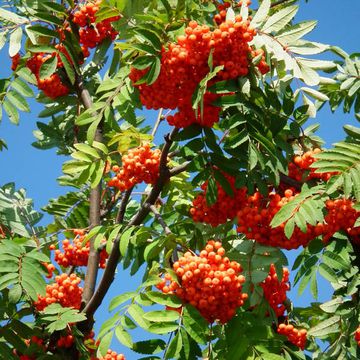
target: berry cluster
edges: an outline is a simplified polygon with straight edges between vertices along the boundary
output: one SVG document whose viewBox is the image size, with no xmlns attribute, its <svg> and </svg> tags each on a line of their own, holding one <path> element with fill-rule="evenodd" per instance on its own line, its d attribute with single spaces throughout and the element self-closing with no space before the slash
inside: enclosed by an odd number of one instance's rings
<svg viewBox="0 0 360 360">
<path fill-rule="evenodd" d="M 304 350 L 306 344 L 307 336 L 307 331 L 304 329 L 295 329 L 293 325 L 279 324 L 277 331 L 279 334 L 284 335 L 288 338 L 288 341 L 299 347 L 302 350 Z"/>
<path fill-rule="evenodd" d="M 112 17 L 96 23 L 96 15 L 102 2 L 101 0 L 98 0 L 94 2 L 88 2 L 82 6 L 79 10 L 75 11 L 73 15 L 73 22 L 79 25 L 79 34 L 81 47 L 85 58 L 90 55 L 89 49 L 94 48 L 100 44 L 104 39 L 109 38 L 114 41 L 118 33 L 118 32 L 114 30 L 111 23 L 120 19 L 120 16 Z"/>
<path fill-rule="evenodd" d="M 296 196 L 291 189 L 286 189 L 282 198 L 279 194 L 274 193 L 270 193 L 267 199 L 257 192 L 252 196 L 248 196 L 248 204 L 238 211 L 238 232 L 245 234 L 250 239 L 254 239 L 259 242 L 267 245 L 280 247 L 286 249 L 294 249 L 300 246 L 306 246 L 312 240 L 318 236 L 323 236 L 323 241 L 328 242 L 331 237 L 338 231 L 342 230 L 346 232 L 352 241 L 356 243 L 360 242 L 360 227 L 353 227 L 360 213 L 353 208 L 353 202 L 348 199 L 327 200 L 326 205 L 326 209 L 327 213 L 324 218 L 324 223 L 319 223 L 314 226 L 308 224 L 306 233 L 303 233 L 299 228 L 295 227 L 293 234 L 289 239 L 285 236 L 284 229 L 285 223 L 273 229 L 270 224 L 274 216 L 281 208 L 284 205 Z"/>
<path fill-rule="evenodd" d="M 217 226 L 224 223 L 228 220 L 233 220 L 236 216 L 238 209 L 244 206 L 246 201 L 246 188 L 236 189 L 235 186 L 235 178 L 225 173 L 223 175 L 225 176 L 233 191 L 234 195 L 232 196 L 228 195 L 218 182 L 217 187 L 218 194 L 216 203 L 210 206 L 207 204 L 206 195 L 208 183 L 206 181 L 201 187 L 203 193 L 199 194 L 193 201 L 193 205 L 190 210 L 190 214 L 195 222 L 204 222 L 213 226 Z"/>
<path fill-rule="evenodd" d="M 72 61 L 62 42 L 66 39 L 65 32 L 71 32 L 71 26 L 65 24 L 63 28 L 58 28 L 60 42 L 54 45 L 57 51 L 51 54 L 37 53 L 27 60 L 27 66 L 32 72 L 36 76 L 38 88 L 43 91 L 45 95 L 53 99 L 67 95 L 70 91 L 69 87 L 63 80 L 66 76 L 63 70 L 63 64 L 59 55 L 60 52 L 64 54 L 71 64 Z M 81 47 L 84 59 L 90 55 L 89 48 L 94 48 L 106 38 L 115 39 L 117 32 L 112 28 L 112 23 L 120 18 L 119 16 L 106 19 L 95 24 L 96 18 L 96 14 L 102 1 L 90 2 L 83 6 L 79 10 L 74 12 L 72 21 L 80 26 L 79 33 Z M 54 56 L 58 57 L 57 71 L 50 76 L 44 79 L 40 79 L 40 68 L 45 61 Z M 12 70 L 16 70 L 20 57 L 18 53 L 12 59 Z M 83 60 L 79 59 L 80 64 Z"/>
<path fill-rule="evenodd" d="M 122 156 L 122 167 L 117 166 L 113 166 L 112 170 L 117 174 L 108 182 L 108 186 L 112 186 L 117 188 L 121 191 L 125 191 L 142 182 L 149 184 L 155 183 L 159 175 L 159 167 L 161 155 L 161 151 L 159 149 L 151 150 L 149 142 L 137 147 L 129 150 L 127 154 Z"/>
<path fill-rule="evenodd" d="M 358 346 L 360 346 L 360 325 L 355 332 L 354 336 L 356 343 L 357 341 Z"/>
<path fill-rule="evenodd" d="M 81 304 L 82 290 L 83 290 L 79 285 L 81 279 L 75 274 L 68 275 L 64 273 L 59 276 L 55 276 L 55 283 L 46 286 L 46 295 L 44 296 L 38 295 L 38 300 L 33 304 L 39 312 L 45 309 L 44 308 L 53 303 L 60 303 L 64 307 L 72 307 L 79 310 Z"/>
<path fill-rule="evenodd" d="M 177 275 L 180 285 L 172 279 L 170 275 L 166 274 L 164 279 L 156 286 L 165 293 L 174 293 L 185 303 L 189 303 L 199 310 L 202 316 L 210 323 L 217 320 L 223 324 L 229 321 L 235 314 L 238 307 L 242 306 L 244 302 L 247 298 L 247 294 L 241 293 L 242 285 L 245 281 L 245 277 L 239 273 L 243 272 L 240 264 L 225 257 L 225 251 L 219 241 L 209 240 L 204 250 L 200 252 L 199 256 L 190 252 L 186 252 L 179 260 L 174 263 L 173 268 Z"/>
<path fill-rule="evenodd" d="M 289 163 L 288 168 L 288 176 L 300 182 L 304 182 L 313 179 L 320 179 L 324 181 L 328 181 L 332 175 L 336 174 L 332 172 L 320 173 L 316 173 L 316 168 L 310 167 L 316 160 L 313 156 L 321 152 L 322 149 L 316 148 L 306 152 L 301 155 L 294 156 L 293 161 Z"/>
<path fill-rule="evenodd" d="M 122 354 L 117 354 L 116 352 L 109 349 L 107 352 L 108 353 L 104 356 L 99 358 L 93 358 L 90 360 L 125 360 L 125 356 Z"/>
<path fill-rule="evenodd" d="M 195 222 L 203 222 L 214 226 L 232 221 L 237 214 L 238 223 L 237 232 L 244 234 L 248 239 L 253 239 L 263 244 L 288 249 L 295 249 L 301 246 L 306 246 L 312 240 L 318 236 L 323 236 L 323 241 L 327 242 L 338 230 L 346 231 L 353 243 L 360 243 L 360 227 L 353 227 L 359 216 L 360 212 L 353 208 L 353 201 L 346 199 L 327 200 L 326 205 L 326 214 L 324 218 L 324 222 L 313 225 L 308 224 L 305 234 L 296 226 L 289 240 L 284 233 L 285 222 L 274 229 L 270 224 L 277 212 L 286 204 L 299 194 L 292 188 L 285 189 L 282 185 L 279 193 L 271 192 L 266 196 L 257 191 L 252 195 L 246 195 L 246 188 L 236 189 L 234 177 L 224 174 L 232 188 L 234 195 L 230 196 L 226 194 L 221 185 L 217 183 L 218 193 L 216 204 L 209 206 L 206 201 L 207 181 L 201 187 L 202 191 L 193 201 L 193 205 L 190 209 L 190 214 Z M 315 179 L 319 174 L 314 174 Z M 315 149 L 314 153 L 319 153 Z M 327 176 L 323 180 L 329 179 Z M 325 175 L 332 176 L 330 173 Z"/>
<path fill-rule="evenodd" d="M 143 105 L 150 109 L 168 108 L 166 109 L 178 109 L 177 114 L 166 117 L 169 124 L 181 128 L 197 123 L 205 127 L 211 127 L 219 118 L 220 107 L 212 106 L 212 102 L 219 96 L 215 94 L 205 93 L 202 112 L 195 112 L 192 106 L 192 96 L 197 86 L 209 71 L 208 59 L 211 52 L 214 67 L 222 65 L 224 67 L 208 85 L 220 80 L 234 79 L 240 76 L 245 76 L 249 73 L 251 58 L 260 54 L 261 50 L 254 52 L 249 44 L 256 33 L 255 29 L 251 27 L 249 20 L 243 20 L 239 14 L 234 21 L 229 20 L 220 22 L 217 28 L 212 31 L 209 26 L 199 24 L 195 21 L 190 21 L 184 35 L 179 36 L 176 43 L 170 43 L 166 49 L 162 48 L 161 59 L 161 70 L 157 79 L 152 85 L 142 84 L 135 84 L 150 70 L 133 68 L 130 75 L 131 79 L 140 92 L 140 99 Z M 258 67 L 262 73 L 266 73 L 269 69 L 263 55 Z"/>
<path fill-rule="evenodd" d="M 341 230 L 345 231 L 349 235 L 353 242 L 359 243 L 360 239 L 360 227 L 353 227 L 356 221 L 360 215 L 360 212 L 353 208 L 354 203 L 348 199 L 338 199 L 334 200 L 328 200 L 326 203 L 327 214 L 324 219 L 326 223 L 317 225 L 320 227 L 323 234 L 323 239 L 326 243 L 332 237 L 334 233 Z"/>
<path fill-rule="evenodd" d="M 287 189 L 283 197 L 275 192 L 270 192 L 267 198 L 257 192 L 247 198 L 247 204 L 238 211 L 238 226 L 237 231 L 244 234 L 247 238 L 256 240 L 258 242 L 267 245 L 284 248 L 289 250 L 298 248 L 300 246 L 305 246 L 319 234 L 315 230 L 314 226 L 308 225 L 306 233 L 302 232 L 297 226 L 289 240 L 284 233 L 284 223 L 274 229 L 270 224 L 276 213 L 287 203 L 293 199 L 293 190 Z"/>
<path fill-rule="evenodd" d="M 60 337 L 57 342 L 57 347 L 69 348 L 70 347 L 74 344 L 74 339 L 73 335 L 69 334 L 70 335 L 62 336 Z"/>
<path fill-rule="evenodd" d="M 264 296 L 268 302 L 270 306 L 275 312 L 276 316 L 279 317 L 284 315 L 286 309 L 284 303 L 287 297 L 286 292 L 290 290 L 289 277 L 289 272 L 287 268 L 283 268 L 283 275 L 281 281 L 279 281 L 274 264 L 271 264 L 269 274 L 265 280 L 260 284 L 264 292 Z"/>
<path fill-rule="evenodd" d="M 59 70 L 63 67 L 58 65 L 58 71 L 54 73 L 48 77 L 44 79 L 40 79 L 40 69 L 42 64 L 51 57 L 56 56 L 55 54 L 50 54 L 38 53 L 33 55 L 29 60 L 28 58 L 26 65 L 36 77 L 37 81 L 37 85 L 39 89 L 43 91 L 45 95 L 53 99 L 63 96 L 67 95 L 70 90 L 68 86 L 64 84 L 59 74 Z"/>
<path fill-rule="evenodd" d="M 55 249 L 55 245 L 50 245 L 50 250 L 55 250 L 55 260 L 59 265 L 64 267 L 73 266 L 87 266 L 90 250 L 90 242 L 88 241 L 84 243 L 85 231 L 80 229 L 75 229 L 74 231 L 75 237 L 72 242 L 66 238 L 62 243 L 63 251 L 59 249 Z M 108 255 L 104 248 L 100 253 L 99 268 L 105 268 L 106 262 Z"/>
</svg>

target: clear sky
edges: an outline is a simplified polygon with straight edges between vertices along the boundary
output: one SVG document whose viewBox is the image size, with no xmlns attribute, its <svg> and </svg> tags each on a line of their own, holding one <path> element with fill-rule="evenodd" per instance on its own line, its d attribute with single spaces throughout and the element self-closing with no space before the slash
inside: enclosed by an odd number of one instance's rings
<svg viewBox="0 0 360 360">
<path fill-rule="evenodd" d="M 32 133 L 36 128 L 37 115 L 42 108 L 31 100 L 31 114 L 21 113 L 20 126 L 11 125 L 5 114 L 0 127 L 0 138 L 4 138 L 10 148 L 0 153 L 0 185 L 10 182 L 15 182 L 18 189 L 22 187 L 26 189 L 28 196 L 34 199 L 35 208 L 39 209 L 46 204 L 50 198 L 55 198 L 67 191 L 57 185 L 56 178 L 61 175 L 61 166 L 65 158 L 56 155 L 55 149 L 44 151 L 37 150 L 30 144 L 35 140 Z M 315 41 L 339 46 L 349 53 L 360 52 L 360 28 L 359 24 L 360 14 L 360 0 L 309 0 L 309 2 L 301 1 L 301 7 L 297 16 L 297 21 L 318 19 L 318 25 L 314 31 L 308 35 L 308 39 Z M 353 114 L 342 114 L 341 110 L 333 114 L 329 110 L 328 104 L 318 114 L 316 121 L 322 125 L 318 134 L 325 139 L 327 146 L 343 138 L 344 134 L 341 126 L 347 123 L 356 124 Z M 129 274 L 119 271 L 115 283 L 96 316 L 98 320 L 103 321 L 108 318 L 107 305 L 109 299 L 121 292 L 135 289 L 140 282 L 140 278 L 130 279 Z M 6 47 L 0 53 L 0 78 L 8 77 L 10 65 Z M 289 294 L 296 305 L 305 306 L 313 300 L 307 291 L 301 299 L 296 297 L 296 288 Z M 319 291 L 321 301 L 328 299 L 331 295 L 327 284 L 321 280 Z M 116 351 L 125 353 L 128 360 L 140 358 L 115 342 L 112 347 Z M 295 251 L 289 253 L 290 262 L 293 262 Z M 149 118 L 154 118 L 154 113 L 148 114 Z M 140 332 L 145 339 L 149 336 Z"/>
</svg>

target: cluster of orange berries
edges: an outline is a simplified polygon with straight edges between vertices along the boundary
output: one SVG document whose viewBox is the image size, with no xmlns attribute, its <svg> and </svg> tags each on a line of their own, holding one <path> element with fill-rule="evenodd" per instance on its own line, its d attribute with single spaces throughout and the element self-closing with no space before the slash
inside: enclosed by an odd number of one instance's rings
<svg viewBox="0 0 360 360">
<path fill-rule="evenodd" d="M 283 197 L 276 193 L 270 193 L 267 200 L 258 191 L 253 195 L 248 197 L 248 201 L 247 205 L 238 211 L 238 232 L 245 234 L 250 239 L 254 239 L 259 242 L 266 245 L 275 246 L 290 250 L 298 248 L 300 246 L 306 246 L 312 240 L 318 236 L 322 236 L 325 243 L 338 231 L 342 230 L 346 232 L 353 242 L 360 242 L 360 227 L 353 227 L 360 214 L 360 212 L 353 208 L 353 202 L 348 199 L 344 199 L 328 200 L 325 205 L 326 213 L 324 219 L 324 223 L 318 223 L 314 225 L 307 224 L 307 229 L 304 234 L 297 226 L 289 240 L 284 233 L 285 222 L 279 226 L 274 228 L 269 225 L 277 212 L 287 203 L 297 196 L 291 189 L 286 189 Z"/>
<path fill-rule="evenodd" d="M 40 79 L 40 69 L 43 63 L 47 60 L 56 55 L 54 54 L 50 54 L 38 53 L 33 55 L 30 59 L 28 59 L 26 64 L 27 66 L 35 76 L 37 80 L 37 85 L 39 89 L 43 91 L 45 95 L 53 99 L 63 96 L 67 95 L 70 90 L 68 86 L 64 84 L 64 83 L 58 72 L 56 72 L 44 79 Z M 58 63 L 58 70 L 62 68 Z"/>
<path fill-rule="evenodd" d="M 79 10 L 75 11 L 73 15 L 73 22 L 79 25 L 80 29 L 79 30 L 80 43 L 84 57 L 88 57 L 90 54 L 89 49 L 94 48 L 104 40 L 104 39 L 109 38 L 114 41 L 118 33 L 113 27 L 111 23 L 120 19 L 120 16 L 112 17 L 96 23 L 96 15 L 102 2 L 101 0 L 98 0 L 94 2 L 88 2 L 82 6 Z"/>
<path fill-rule="evenodd" d="M 283 273 L 281 281 L 279 281 L 274 264 L 271 264 L 269 274 L 267 277 L 260 285 L 263 289 L 264 293 L 264 296 L 272 309 L 273 309 L 277 317 L 283 316 L 286 310 L 284 303 L 287 297 L 286 292 L 290 290 L 289 277 L 289 271 L 287 268 L 283 268 Z"/>
<path fill-rule="evenodd" d="M 337 174 L 333 172 L 320 173 L 316 173 L 316 168 L 309 167 L 316 161 L 314 155 L 319 154 L 322 150 L 318 148 L 305 152 L 301 155 L 295 155 L 291 161 L 288 166 L 288 176 L 300 182 L 307 181 L 311 179 L 320 179 L 324 181 L 328 181 L 332 175 Z"/>
<path fill-rule="evenodd" d="M 356 343 L 357 341 L 358 346 L 360 346 L 360 325 L 355 332 L 354 336 Z"/>
<path fill-rule="evenodd" d="M 125 360 L 125 356 L 122 354 L 117 354 L 116 352 L 109 349 L 107 352 L 108 353 L 104 356 L 99 358 L 93 358 L 90 360 Z"/>
<path fill-rule="evenodd" d="M 356 220 L 360 217 L 360 212 L 353 208 L 354 203 L 349 199 L 342 198 L 344 199 L 328 200 L 326 204 L 327 213 L 324 219 L 326 223 L 322 224 L 318 224 L 317 227 L 321 227 L 323 235 L 324 242 L 326 242 L 338 231 L 342 230 L 346 232 L 354 243 L 360 244 L 360 227 L 354 227 Z"/>
<path fill-rule="evenodd" d="M 247 197 L 247 203 L 239 210 L 237 215 L 238 221 L 237 231 L 244 234 L 247 238 L 256 240 L 258 242 L 267 245 L 284 248 L 289 250 L 298 248 L 300 246 L 305 246 L 320 233 L 316 231 L 314 226 L 308 225 L 306 233 L 303 232 L 296 226 L 290 239 L 287 238 L 284 231 L 285 224 L 284 223 L 277 227 L 273 228 L 270 224 L 276 213 L 286 204 L 296 196 L 291 189 L 287 189 L 284 193 L 283 198 L 280 194 L 273 192 L 269 193 L 267 198 L 263 196 L 260 192 L 256 192 L 252 195 Z"/>
<path fill-rule="evenodd" d="M 217 183 L 218 193 L 217 200 L 215 204 L 208 206 L 206 201 L 207 181 L 201 186 L 203 193 L 199 194 L 193 201 L 193 205 L 190 209 L 190 214 L 195 222 L 204 222 L 213 226 L 217 226 L 224 223 L 229 220 L 232 221 L 237 215 L 238 221 L 238 232 L 243 233 L 247 238 L 255 240 L 266 245 L 277 246 L 287 249 L 295 249 L 302 245 L 306 246 L 310 241 L 322 232 L 309 225 L 307 233 L 303 233 L 299 228 L 295 228 L 294 232 L 290 239 L 287 239 L 284 232 L 284 224 L 273 229 L 270 225 L 273 218 L 283 205 L 292 200 L 296 194 L 290 189 L 285 190 L 283 198 L 278 194 L 273 192 L 269 193 L 268 198 L 264 197 L 260 192 L 255 192 L 252 196 L 247 195 L 247 188 L 236 189 L 234 185 L 236 179 L 224 173 L 234 192 L 234 196 L 227 195 L 219 183 Z"/>
<path fill-rule="evenodd" d="M 318 236 L 323 236 L 323 241 L 326 242 L 338 231 L 342 230 L 346 232 L 354 243 L 360 243 L 360 227 L 353 227 L 360 214 L 360 212 L 353 208 L 353 202 L 348 199 L 327 200 L 326 205 L 326 214 L 324 218 L 324 223 L 319 223 L 315 225 L 307 224 L 307 231 L 304 233 L 296 226 L 289 240 L 284 233 L 285 223 L 274 228 L 270 225 L 273 218 L 282 207 L 290 201 L 294 199 L 298 194 L 295 190 L 290 188 L 283 190 L 279 193 L 272 191 L 266 196 L 263 195 L 258 191 L 251 195 L 247 195 L 246 188 L 235 189 L 235 180 L 231 176 L 224 174 L 232 188 L 234 192 L 234 196 L 227 195 L 219 183 L 217 184 L 218 192 L 217 200 L 215 204 L 209 206 L 206 201 L 207 181 L 201 187 L 203 191 L 193 200 L 193 204 L 190 210 L 190 214 L 195 222 L 203 222 L 215 226 L 231 221 L 237 216 L 238 225 L 237 231 L 243 234 L 249 239 L 253 239 L 262 244 L 287 249 L 295 249 L 301 246 L 307 246 L 309 242 Z"/>
<path fill-rule="evenodd" d="M 158 178 L 159 174 L 159 167 L 161 155 L 161 151 L 158 149 L 152 150 L 149 143 L 146 143 L 136 148 L 130 149 L 127 154 L 122 156 L 122 167 L 117 166 L 113 166 L 112 169 L 117 175 L 108 182 L 108 186 L 115 187 L 122 191 L 124 191 L 131 188 L 137 184 L 144 182 L 148 184 L 154 184 Z"/>
<path fill-rule="evenodd" d="M 67 95 L 70 91 L 69 85 L 64 80 L 67 74 L 62 70 L 64 66 L 58 53 L 57 52 L 63 53 L 71 63 L 72 61 L 62 42 L 65 40 L 65 32 L 70 32 L 71 28 L 67 22 L 63 27 L 57 29 L 59 34 L 60 42 L 54 46 L 58 50 L 52 54 L 38 53 L 34 54 L 31 58 L 27 60 L 26 65 L 36 77 L 38 88 L 43 91 L 46 96 L 53 99 Z M 101 3 L 101 0 L 94 2 L 90 2 L 80 8 L 80 10 L 74 12 L 72 21 L 80 26 L 79 33 L 81 47 L 84 59 L 90 55 L 89 48 L 94 48 L 106 38 L 116 39 L 117 33 L 112 26 L 112 22 L 117 21 L 120 17 L 118 16 L 106 19 L 95 24 L 97 12 Z M 58 59 L 57 69 L 55 73 L 44 79 L 40 78 L 40 68 L 44 62 L 55 55 Z M 20 58 L 20 54 L 16 54 L 12 59 L 12 70 L 15 71 L 19 63 Z M 83 63 L 83 59 L 79 59 L 79 63 Z"/>
<path fill-rule="evenodd" d="M 247 188 L 235 189 L 235 178 L 225 173 L 223 175 L 225 176 L 233 191 L 233 196 L 228 195 L 219 183 L 217 183 L 217 192 L 218 194 L 216 203 L 210 206 L 207 204 L 206 197 L 208 181 L 201 185 L 202 192 L 193 200 L 190 210 L 190 214 L 195 222 L 202 222 L 207 223 L 215 227 L 226 222 L 226 221 L 235 219 L 238 209 L 245 205 Z"/>
<path fill-rule="evenodd" d="M 247 298 L 247 294 L 241 292 L 245 277 L 241 275 L 242 269 L 239 263 L 230 260 L 225 254 L 225 250 L 219 241 L 210 240 L 198 256 L 188 251 L 173 264 L 173 268 L 178 278 L 180 286 L 168 273 L 156 287 L 165 293 L 172 293 L 179 297 L 185 303 L 189 303 L 194 306 L 210 324 L 216 320 L 223 324 L 229 321 L 235 314 L 238 307 L 242 306 L 244 302 Z"/>
<path fill-rule="evenodd" d="M 302 350 L 304 350 L 306 344 L 307 338 L 307 333 L 306 329 L 297 329 L 292 325 L 288 324 L 288 325 L 284 324 L 279 324 L 277 331 L 279 334 L 284 335 L 288 338 L 288 341 L 299 347 Z"/>
<path fill-rule="evenodd" d="M 205 127 L 211 127 L 219 118 L 220 108 L 211 104 L 219 96 L 207 92 L 204 97 L 203 112 L 195 112 L 192 106 L 192 96 L 199 83 L 209 72 L 208 57 L 212 53 L 213 67 L 222 65 L 223 68 L 209 84 L 210 85 L 221 80 L 234 79 L 240 76 L 246 76 L 249 72 L 251 57 L 262 54 L 262 50 L 257 50 L 255 54 L 249 44 L 257 32 L 250 25 L 250 21 L 242 19 L 239 14 L 234 21 L 228 20 L 221 22 L 213 32 L 208 25 L 199 25 L 196 21 L 190 21 L 184 35 L 179 36 L 176 43 L 170 43 L 167 49 L 162 48 L 160 74 L 155 82 L 151 85 L 143 84 L 135 84 L 150 70 L 133 68 L 130 75 L 131 79 L 140 92 L 140 99 L 143 105 L 150 109 L 166 108 L 179 111 L 173 115 L 166 117 L 169 124 L 181 128 L 197 123 Z M 264 55 L 258 66 L 261 73 L 265 73 L 270 69 L 264 61 Z"/>
<path fill-rule="evenodd" d="M 55 250 L 55 260 L 59 265 L 64 267 L 73 266 L 87 266 L 90 250 L 90 244 L 89 240 L 84 244 L 85 231 L 81 229 L 75 229 L 73 230 L 75 237 L 72 242 L 66 238 L 62 243 L 63 251 L 56 249 L 55 245 L 50 245 L 50 250 Z M 105 248 L 100 253 L 99 268 L 105 268 L 106 262 L 108 255 Z"/>
<path fill-rule="evenodd" d="M 57 347 L 69 348 L 70 347 L 74 344 L 74 339 L 73 335 L 69 334 L 65 336 L 61 336 L 58 340 L 56 344 L 57 344 Z"/>
<path fill-rule="evenodd" d="M 47 306 L 53 303 L 58 303 L 65 307 L 72 307 L 76 309 L 80 309 L 83 289 L 79 285 L 81 279 L 75 274 L 68 275 L 65 273 L 55 277 L 55 283 L 46 285 L 46 295 L 44 296 L 38 295 L 38 300 L 34 304 L 34 305 L 38 311 L 44 310 Z"/>
</svg>

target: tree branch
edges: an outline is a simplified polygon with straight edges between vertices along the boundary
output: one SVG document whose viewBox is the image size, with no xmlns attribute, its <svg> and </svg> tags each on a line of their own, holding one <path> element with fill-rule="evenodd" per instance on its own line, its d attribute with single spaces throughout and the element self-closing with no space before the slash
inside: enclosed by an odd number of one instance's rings
<svg viewBox="0 0 360 360">
<path fill-rule="evenodd" d="M 155 123 L 154 127 L 152 131 L 151 135 L 154 137 L 160 124 L 162 120 L 164 120 L 163 112 L 163 108 L 160 108 L 159 111 L 156 122 Z"/>
<path fill-rule="evenodd" d="M 280 181 L 285 184 L 291 186 L 295 188 L 296 190 L 301 191 L 302 183 L 294 179 L 293 179 L 286 175 L 282 174 L 280 174 Z"/>
<path fill-rule="evenodd" d="M 169 171 L 170 177 L 175 176 L 187 170 L 187 168 L 191 162 L 192 161 L 187 161 L 182 164 L 173 168 L 172 167 Z"/>
<path fill-rule="evenodd" d="M 154 204 L 159 196 L 164 186 L 171 176 L 167 164 L 167 158 L 172 144 L 174 140 L 173 139 L 179 130 L 176 127 L 171 133 L 165 136 L 165 144 L 162 150 L 159 167 L 159 176 L 157 181 L 139 210 L 132 218 L 126 227 L 141 225 L 150 211 L 150 206 Z M 112 249 L 107 262 L 103 275 L 98 287 L 90 300 L 82 311 L 86 313 L 88 319 L 92 317 L 95 312 L 102 302 L 114 279 L 116 268 L 121 256 L 119 248 L 119 245 L 121 234 L 115 238 Z"/>
<path fill-rule="evenodd" d="M 93 295 L 95 289 L 98 271 L 100 255 L 98 251 L 94 246 L 94 237 L 90 241 L 90 250 L 84 284 L 83 295 L 83 303 L 87 304 Z M 90 203 L 89 218 L 89 225 L 90 229 L 95 226 L 99 225 L 101 221 L 100 209 L 101 199 L 101 192 L 102 188 L 100 182 L 96 187 L 90 190 L 89 203 Z M 87 109 L 92 109 L 93 103 L 89 91 L 84 86 L 83 80 L 81 76 L 77 76 L 76 80 L 76 84 L 78 95 L 86 110 Z M 94 139 L 98 142 L 104 142 L 100 125 L 96 130 Z"/>
<path fill-rule="evenodd" d="M 168 226 L 165 222 L 161 215 L 158 211 L 155 205 L 150 205 L 149 207 L 150 209 L 153 213 L 155 217 L 155 218 L 163 228 L 166 235 L 168 235 L 172 234 L 172 232 Z"/>
<path fill-rule="evenodd" d="M 120 204 L 118 214 L 117 214 L 115 222 L 118 224 L 122 223 L 124 219 L 125 214 L 127 205 L 131 194 L 133 189 L 133 186 L 132 188 L 127 190 L 123 195 L 123 197 Z"/>
</svg>

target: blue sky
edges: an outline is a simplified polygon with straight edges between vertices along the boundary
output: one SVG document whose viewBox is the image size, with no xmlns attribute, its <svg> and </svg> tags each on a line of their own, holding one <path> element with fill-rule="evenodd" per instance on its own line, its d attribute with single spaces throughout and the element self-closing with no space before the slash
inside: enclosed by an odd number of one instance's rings
<svg viewBox="0 0 360 360">
<path fill-rule="evenodd" d="M 0 185 L 15 181 L 17 188 L 22 187 L 26 189 L 28 196 L 34 199 L 35 206 L 38 210 L 47 203 L 50 198 L 54 198 L 65 193 L 65 189 L 58 186 L 56 178 L 62 174 L 61 166 L 65 158 L 55 155 L 55 149 L 44 151 L 37 150 L 30 144 L 35 140 L 32 133 L 36 128 L 37 115 L 42 108 L 31 100 L 31 114 L 22 113 L 19 127 L 12 125 L 5 115 L 0 126 L 0 138 L 4 138 L 10 148 L 0 153 Z M 359 23 L 360 13 L 360 0 L 310 0 L 308 4 L 301 0 L 301 7 L 297 16 L 297 21 L 318 19 L 318 24 L 315 30 L 307 37 L 310 40 L 339 46 L 349 53 L 360 51 L 359 47 L 360 31 Z M 340 110 L 332 115 L 327 104 L 318 114 L 316 121 L 321 124 L 319 136 L 323 137 L 328 146 L 344 137 L 342 126 L 347 123 L 356 124 L 353 114 L 343 114 Z M 135 289 L 140 282 L 140 278 L 130 279 L 129 274 L 119 271 L 114 285 L 105 300 L 103 305 L 97 314 L 98 320 L 104 320 L 108 318 L 107 307 L 108 300 L 120 292 Z M 0 53 L 1 64 L 0 77 L 6 77 L 9 73 L 10 64 L 6 47 Z M 306 290 L 302 298 L 297 298 L 296 289 L 291 292 L 291 297 L 296 305 L 304 306 L 313 300 Z M 319 289 L 320 301 L 328 299 L 331 295 L 328 285 L 321 281 Z M 133 353 L 130 353 L 120 345 L 114 343 L 112 348 L 120 352 L 124 352 L 128 359 L 135 359 L 139 357 Z M 295 252 L 290 252 L 290 263 L 294 259 Z M 154 113 L 150 113 L 149 117 L 154 118 Z M 148 336 L 143 333 L 144 339 Z"/>
</svg>

